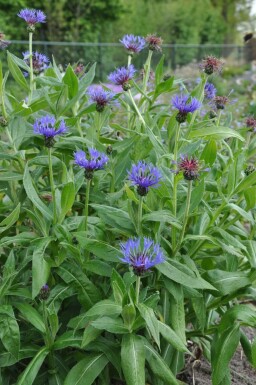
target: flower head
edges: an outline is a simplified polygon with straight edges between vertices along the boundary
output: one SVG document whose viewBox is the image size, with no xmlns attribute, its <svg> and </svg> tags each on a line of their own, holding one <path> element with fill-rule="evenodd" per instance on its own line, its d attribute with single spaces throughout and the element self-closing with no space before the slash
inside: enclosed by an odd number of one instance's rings
<svg viewBox="0 0 256 385">
<path fill-rule="evenodd" d="M 102 112 L 106 106 L 114 102 L 113 97 L 114 99 L 115 93 L 112 93 L 114 92 L 104 90 L 103 87 L 99 86 L 90 86 L 87 91 L 91 101 L 96 103 L 96 109 L 98 112 Z"/>
<path fill-rule="evenodd" d="M 157 34 L 149 34 L 151 35 L 147 35 L 147 37 L 145 39 L 148 45 L 149 50 L 156 51 L 162 52 L 161 51 L 161 46 L 163 42 L 162 38 L 157 36 L 155 35 Z"/>
<path fill-rule="evenodd" d="M 132 267 L 135 274 L 140 276 L 147 270 L 151 268 L 157 264 L 163 263 L 165 260 L 164 255 L 159 245 L 155 243 L 150 239 L 145 237 L 143 238 L 138 238 L 130 239 L 125 243 L 121 243 L 121 250 L 123 254 L 123 258 L 121 258 L 121 261 L 128 264 Z"/>
<path fill-rule="evenodd" d="M 50 289 L 48 285 L 46 283 L 45 286 L 44 284 L 40 290 L 39 294 L 39 298 L 42 300 L 47 300 L 49 296 L 50 292 Z"/>
<path fill-rule="evenodd" d="M 85 169 L 85 175 L 87 179 L 92 179 L 94 171 L 96 171 L 104 168 L 105 164 L 107 163 L 109 158 L 103 153 L 100 152 L 93 148 L 89 148 L 88 150 L 88 154 L 81 150 L 75 152 L 74 155 L 75 163 L 81 167 Z"/>
<path fill-rule="evenodd" d="M 187 117 L 188 113 L 193 112 L 201 107 L 201 102 L 197 99 L 188 95 L 180 94 L 182 95 L 175 95 L 172 99 L 173 106 L 178 110 L 178 114 L 176 116 L 176 120 L 180 123 L 185 122 Z"/>
<path fill-rule="evenodd" d="M 38 74 L 43 71 L 49 67 L 49 59 L 46 55 L 39 53 L 36 51 L 34 52 L 32 52 L 32 56 L 33 70 L 34 74 Z M 30 64 L 29 59 L 29 51 L 27 51 L 23 53 L 24 60 L 27 65 L 29 65 Z"/>
<path fill-rule="evenodd" d="M 128 34 L 124 36 L 123 37 L 120 41 L 126 49 L 127 49 L 129 54 L 132 55 L 135 53 L 139 53 L 142 49 L 143 50 L 146 44 L 146 42 L 144 38 L 139 36 L 131 35 L 133 34 L 129 35 Z"/>
<path fill-rule="evenodd" d="M 45 139 L 45 143 L 46 147 L 52 147 L 54 144 L 54 137 L 61 134 L 65 133 L 67 130 L 66 123 L 62 120 L 59 125 L 57 129 L 56 128 L 56 121 L 54 117 L 49 115 L 46 115 L 36 120 L 33 126 L 34 130 L 34 133 L 37 134 L 44 135 Z"/>
<path fill-rule="evenodd" d="M 213 100 L 214 105 L 216 109 L 224 109 L 226 104 L 230 103 L 230 101 L 228 97 L 224 96 L 215 96 Z"/>
<path fill-rule="evenodd" d="M 182 172 L 183 174 L 184 179 L 189 180 L 195 180 L 199 178 L 199 172 L 202 171 L 207 172 L 211 169 L 208 168 L 202 169 L 200 163 L 197 158 L 193 157 L 193 155 L 190 159 L 188 156 L 181 155 L 180 158 L 180 162 L 178 162 L 178 168 L 176 172 L 177 173 Z"/>
<path fill-rule="evenodd" d="M 210 75 L 214 73 L 221 73 L 224 63 L 225 62 L 221 59 L 217 59 L 216 57 L 212 56 L 208 56 L 204 59 L 203 59 L 199 66 L 206 74 Z"/>
<path fill-rule="evenodd" d="M 133 164 L 130 172 L 128 172 L 128 179 L 133 183 L 131 184 L 137 186 L 137 191 L 139 195 L 144 196 L 148 193 L 149 189 L 149 187 L 157 187 L 162 176 L 158 168 L 153 166 L 152 164 L 148 164 L 143 161 L 139 161 L 137 164 Z"/>
<path fill-rule="evenodd" d="M 204 90 L 204 94 L 207 99 L 213 99 L 215 96 L 217 91 L 215 87 L 212 83 L 207 82 L 205 85 Z"/>
<path fill-rule="evenodd" d="M 247 117 L 245 122 L 247 127 L 249 128 L 254 132 L 256 132 L 256 119 L 253 117 Z"/>
<path fill-rule="evenodd" d="M 46 16 L 43 11 L 39 10 L 31 9 L 23 9 L 16 15 L 19 17 L 25 20 L 28 25 L 28 30 L 31 32 L 33 32 L 35 28 L 35 24 L 40 23 L 45 23 L 46 21 Z"/>
<path fill-rule="evenodd" d="M 4 41 L 5 37 L 4 33 L 0 32 L 0 48 L 3 49 L 7 48 L 9 44 L 12 44 L 8 41 L 5 41 L 5 39 Z"/>
<path fill-rule="evenodd" d="M 246 175 L 247 176 L 254 172 L 255 171 L 255 167 L 252 165 L 248 165 L 245 169 L 244 171 Z"/>
<path fill-rule="evenodd" d="M 121 85 L 124 90 L 126 91 L 131 88 L 129 82 L 134 76 L 136 72 L 135 68 L 132 64 L 127 67 L 122 67 L 117 69 L 108 76 L 108 79 L 113 83 L 116 85 Z"/>
</svg>

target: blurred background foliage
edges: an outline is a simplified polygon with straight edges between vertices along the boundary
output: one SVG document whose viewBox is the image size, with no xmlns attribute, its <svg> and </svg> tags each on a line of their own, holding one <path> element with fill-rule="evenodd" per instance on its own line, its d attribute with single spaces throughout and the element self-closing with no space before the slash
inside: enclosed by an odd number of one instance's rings
<svg viewBox="0 0 256 385">
<path fill-rule="evenodd" d="M 219 44 L 241 42 L 241 37 L 237 33 L 237 26 L 249 20 L 253 0 L 127 0 L 36 0 L 32 1 L 18 0 L 0 0 L 0 25 L 9 39 L 16 40 L 26 39 L 27 35 L 22 20 L 13 24 L 14 16 L 23 7 L 42 9 L 47 15 L 47 23 L 40 28 L 35 36 L 36 40 L 57 41 L 96 42 L 116 42 L 123 34 L 130 33 L 141 35 L 155 32 L 161 35 L 166 43 L 191 43 L 196 44 L 215 43 Z"/>
</svg>

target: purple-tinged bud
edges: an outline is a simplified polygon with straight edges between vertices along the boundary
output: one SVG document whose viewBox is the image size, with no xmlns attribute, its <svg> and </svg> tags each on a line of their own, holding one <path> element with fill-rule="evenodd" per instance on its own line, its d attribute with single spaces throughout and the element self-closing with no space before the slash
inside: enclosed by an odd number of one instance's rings
<svg viewBox="0 0 256 385">
<path fill-rule="evenodd" d="M 157 36 L 155 35 L 157 34 L 149 34 L 145 39 L 148 45 L 149 50 L 161 52 L 162 50 L 161 45 L 162 47 L 163 42 L 162 38 Z"/>
<path fill-rule="evenodd" d="M 6 120 L 3 116 L 0 116 L 0 126 L 2 127 L 6 127 L 8 124 L 7 118 Z"/>
<path fill-rule="evenodd" d="M 46 283 L 40 290 L 39 295 L 39 299 L 42 300 L 47 300 L 49 297 L 50 293 L 50 289 L 48 285 Z"/>
<path fill-rule="evenodd" d="M 245 122 L 247 127 L 250 128 L 251 131 L 255 132 L 256 130 L 256 119 L 253 117 L 247 117 Z"/>
<path fill-rule="evenodd" d="M 204 59 L 203 59 L 199 66 L 207 75 L 210 75 L 214 73 L 221 73 L 224 63 L 225 62 L 221 59 L 217 59 L 216 57 L 212 56 L 208 56 Z"/>
<path fill-rule="evenodd" d="M 252 165 L 248 165 L 244 171 L 246 175 L 247 176 L 254 172 L 255 171 L 255 167 Z"/>
<path fill-rule="evenodd" d="M 230 101 L 228 97 L 224 96 L 215 96 L 213 100 L 214 103 L 217 110 L 218 109 L 223 110 L 225 107 Z"/>
</svg>

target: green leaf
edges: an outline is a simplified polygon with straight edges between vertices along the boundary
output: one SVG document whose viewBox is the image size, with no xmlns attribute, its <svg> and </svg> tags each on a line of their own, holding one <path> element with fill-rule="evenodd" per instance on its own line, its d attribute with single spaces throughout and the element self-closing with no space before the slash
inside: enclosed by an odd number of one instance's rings
<svg viewBox="0 0 256 385">
<path fill-rule="evenodd" d="M 92 326 L 97 329 L 104 330 L 105 330 L 111 333 L 119 334 L 123 334 L 128 333 L 128 329 L 127 328 L 123 323 L 123 321 L 119 318 L 115 319 L 108 317 L 101 317 L 103 318 L 99 318 L 91 323 Z"/>
<path fill-rule="evenodd" d="M 216 288 L 214 287 L 209 283 L 200 277 L 193 277 L 185 273 L 177 268 L 173 265 L 171 260 L 170 263 L 166 262 L 156 265 L 156 267 L 162 274 L 166 276 L 170 279 L 185 286 L 201 289 L 216 290 Z"/>
<path fill-rule="evenodd" d="M 96 339 L 96 338 L 103 332 L 99 329 L 94 328 L 91 324 L 88 324 L 85 328 L 81 345 L 81 348 L 83 348 L 88 345 L 88 344 Z"/>
<path fill-rule="evenodd" d="M 233 137 L 242 141 L 246 140 L 235 130 L 231 129 L 227 127 L 215 126 L 210 126 L 196 130 L 192 130 L 190 133 L 189 137 L 190 139 L 203 137 L 211 140 L 214 139 L 223 139 Z"/>
<path fill-rule="evenodd" d="M 7 351 L 11 353 L 17 360 L 19 356 L 20 342 L 20 335 L 19 326 L 16 320 L 13 310 L 12 306 L 8 305 L 0 305 L 0 337 L 3 344 Z"/>
<path fill-rule="evenodd" d="M 111 277 L 112 272 L 112 268 L 108 263 L 98 260 L 95 260 L 97 259 L 86 262 L 84 265 L 86 270 L 94 273 L 97 275 L 103 276 L 106 277 Z"/>
<path fill-rule="evenodd" d="M 96 204 L 90 204 L 90 206 L 94 208 L 97 212 L 99 216 L 103 221 L 105 224 L 124 231 L 133 231 L 135 230 L 133 225 L 129 217 L 128 213 L 120 209 L 113 207 L 104 205 Z"/>
<path fill-rule="evenodd" d="M 23 180 L 23 184 L 28 197 L 32 202 L 39 210 L 48 220 L 52 220 L 53 218 L 52 212 L 49 209 L 41 200 L 38 195 L 34 186 L 33 183 L 31 176 L 30 176 L 28 164 L 27 164 L 25 168 L 24 176 Z"/>
<path fill-rule="evenodd" d="M 173 347 L 179 351 L 184 352 L 188 352 L 188 350 L 186 346 L 181 339 L 175 332 L 173 329 L 172 329 L 167 325 L 159 321 L 158 320 L 159 330 L 164 339 L 170 343 Z"/>
<path fill-rule="evenodd" d="M 121 349 L 121 362 L 124 375 L 125 379 L 127 385 L 145 385 L 145 350 L 142 341 L 140 337 L 133 334 L 123 335 Z"/>
<path fill-rule="evenodd" d="M 91 385 L 99 375 L 107 364 L 108 360 L 104 354 L 91 354 L 83 359 L 71 369 L 64 381 L 64 385 Z"/>
<path fill-rule="evenodd" d="M 209 277 L 210 282 L 212 282 L 219 291 L 220 291 L 221 295 L 228 295 L 238 290 L 247 286 L 251 285 L 251 282 L 246 272 L 238 271 L 233 272 L 229 272 L 217 269 L 206 272 L 208 277 Z"/>
<path fill-rule="evenodd" d="M 38 294 L 42 287 L 42 286 L 46 284 L 49 276 L 50 270 L 50 266 L 48 262 L 44 259 L 45 254 L 45 250 L 49 243 L 50 243 L 52 239 L 51 237 L 48 237 L 41 239 L 34 242 L 35 248 L 32 259 L 32 299 L 34 299 Z"/>
<path fill-rule="evenodd" d="M 249 175 L 244 178 L 238 185 L 235 189 L 232 194 L 234 195 L 245 191 L 249 188 L 256 183 L 256 170 Z"/>
<path fill-rule="evenodd" d="M 101 240 L 93 239 L 86 239 L 85 234 L 85 232 L 77 232 L 75 235 L 82 247 L 92 253 L 97 257 L 102 259 L 108 262 L 116 262 L 118 261 L 118 257 L 121 257 L 121 254 L 120 250 L 112 246 L 106 242 Z"/>
<path fill-rule="evenodd" d="M 109 316 L 120 315 L 122 310 L 122 309 L 121 305 L 118 304 L 111 300 L 107 299 L 105 300 L 103 300 L 97 303 L 86 313 L 87 317 L 92 317 L 104 315 Z"/>
<path fill-rule="evenodd" d="M 252 342 L 251 351 L 252 351 L 251 355 L 252 353 L 252 364 L 255 369 L 256 367 L 256 336 Z"/>
<path fill-rule="evenodd" d="M 252 268 L 256 268 L 256 241 L 252 240 L 247 240 L 242 243 L 244 243 L 246 247 L 246 251 L 248 258 L 249 261 Z"/>
<path fill-rule="evenodd" d="M 253 326 L 251 327 L 256 327 L 256 315 L 254 307 L 253 307 L 249 305 L 245 305 L 239 304 L 241 305 L 236 305 L 226 311 L 222 318 L 218 328 L 221 332 L 229 328 L 232 323 L 233 325 L 235 321 L 239 321 L 242 325 Z"/>
<path fill-rule="evenodd" d="M 32 385 L 34 381 L 37 376 L 41 366 L 46 356 L 48 355 L 49 351 L 47 347 L 44 347 L 39 351 L 33 359 L 27 366 L 23 373 L 21 375 L 16 385 Z"/>
<path fill-rule="evenodd" d="M 7 56 L 8 66 L 11 73 L 16 82 L 24 89 L 27 91 L 29 91 L 29 87 L 25 78 L 22 72 L 16 63 L 16 60 L 14 55 L 9 52 L 7 52 Z"/>
<path fill-rule="evenodd" d="M 239 325 L 237 322 L 218 336 L 214 348 L 212 360 L 212 379 L 213 385 L 219 385 L 226 375 L 228 369 L 228 365 L 235 352 L 238 345 L 240 338 L 240 334 Z"/>
<path fill-rule="evenodd" d="M 45 333 L 45 324 L 44 324 L 42 316 L 39 314 L 37 310 L 27 303 L 15 303 L 14 306 L 19 310 L 23 317 L 37 329 L 41 332 L 44 333 Z"/>
<path fill-rule="evenodd" d="M 79 83 L 77 76 L 75 74 L 73 69 L 69 63 L 62 81 L 68 86 L 68 91 L 69 99 L 73 98 L 76 95 L 78 91 L 78 87 Z"/>
<path fill-rule="evenodd" d="M 125 325 L 131 332 L 133 324 L 136 318 L 136 310 L 133 304 L 131 303 L 126 305 L 125 305 L 122 310 L 122 317 Z"/>
<path fill-rule="evenodd" d="M 159 326 L 158 321 L 154 313 L 153 309 L 143 304 L 138 304 L 137 306 L 140 313 L 142 317 L 145 321 L 149 332 L 157 345 L 159 348 L 160 350 L 160 345 Z"/>
<path fill-rule="evenodd" d="M 208 165 L 208 163 L 211 167 L 215 161 L 217 154 L 217 144 L 215 140 L 209 140 L 207 144 L 205 146 L 203 151 L 201 155 L 201 159 Z"/>
<path fill-rule="evenodd" d="M 88 278 L 85 273 L 81 270 L 75 265 L 71 263 L 65 262 L 59 267 L 57 272 L 66 283 L 75 287 L 78 292 L 78 298 L 80 302 L 84 305 L 86 309 L 91 308 L 92 305 L 98 301 L 101 297 L 99 290 Z"/>
<path fill-rule="evenodd" d="M 59 350 L 69 348 L 74 348 L 78 349 L 81 347 L 81 343 L 82 339 L 81 336 L 76 336 L 73 331 L 69 331 L 64 333 L 56 339 L 53 345 L 53 349 L 55 350 Z"/>
<path fill-rule="evenodd" d="M 20 203 L 19 203 L 9 216 L 6 217 L 0 224 L 0 234 L 9 228 L 18 220 L 20 212 Z"/>
<path fill-rule="evenodd" d="M 181 229 L 181 225 L 177 218 L 172 215 L 169 210 L 158 210 L 160 211 L 155 211 L 148 214 L 145 214 L 142 219 L 143 222 L 149 222 L 147 221 L 158 222 L 165 222 L 172 225 L 176 228 Z"/>
<path fill-rule="evenodd" d="M 164 68 L 163 69 L 165 56 L 163 54 L 159 62 L 156 67 L 155 74 L 155 85 L 157 86 L 162 80 L 163 76 L 163 72 Z"/>
<path fill-rule="evenodd" d="M 58 223 L 62 223 L 68 211 L 72 208 L 75 198 L 75 187 L 73 182 L 68 182 L 70 183 L 65 184 L 61 195 L 61 213 L 59 218 Z"/>
<path fill-rule="evenodd" d="M 165 385 L 179 385 L 179 383 L 172 372 L 169 367 L 163 359 L 156 351 L 148 342 L 145 338 L 144 340 L 144 344 L 146 355 L 146 359 L 153 373 L 164 382 Z"/>
</svg>

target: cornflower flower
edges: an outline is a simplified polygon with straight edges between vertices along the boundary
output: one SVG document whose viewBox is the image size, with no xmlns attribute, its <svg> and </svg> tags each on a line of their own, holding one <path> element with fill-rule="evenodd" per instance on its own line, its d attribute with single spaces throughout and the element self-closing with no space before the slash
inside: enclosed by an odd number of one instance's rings
<svg viewBox="0 0 256 385">
<path fill-rule="evenodd" d="M 95 171 L 103 169 L 105 165 L 108 161 L 109 159 L 105 154 L 100 152 L 93 148 L 88 148 L 88 154 L 81 150 L 76 151 L 74 154 L 75 164 L 85 169 L 85 175 L 86 179 L 91 180 Z"/>
<path fill-rule="evenodd" d="M 128 54 L 132 56 L 134 53 L 138 53 L 145 48 L 146 42 L 144 38 L 139 36 L 131 35 L 133 34 L 130 35 L 126 34 L 128 35 L 124 35 L 122 39 L 120 41 L 123 46 L 127 49 L 128 53 Z"/>
<path fill-rule="evenodd" d="M 33 32 L 35 29 L 35 24 L 40 23 L 45 23 L 46 21 L 46 16 L 43 11 L 39 10 L 31 9 L 23 9 L 16 15 L 19 17 L 25 20 L 28 26 L 28 30 L 29 32 Z"/>
<path fill-rule="evenodd" d="M 60 135 L 66 132 L 67 131 L 67 127 L 63 119 L 56 130 L 56 120 L 53 116 L 47 115 L 36 120 L 33 126 L 34 132 L 35 134 L 39 134 L 44 136 L 45 138 L 45 146 L 51 148 L 49 147 L 53 147 L 55 141 L 54 139 L 56 135 Z"/>
<path fill-rule="evenodd" d="M 137 186 L 137 191 L 140 196 L 146 196 L 149 190 L 149 187 L 153 187 L 153 188 L 157 187 L 162 176 L 158 168 L 153 166 L 152 164 L 148 164 L 143 161 L 139 161 L 137 164 L 133 164 L 130 172 L 128 172 L 128 179 L 131 181 L 132 185 Z"/>
<path fill-rule="evenodd" d="M 120 258 L 121 261 L 128 264 L 133 268 L 134 274 L 140 276 L 148 270 L 155 266 L 157 264 L 163 263 L 165 260 L 163 252 L 161 249 L 159 244 L 155 243 L 150 239 L 145 237 L 143 238 L 134 238 L 128 239 L 127 243 L 121 243 L 121 250 L 123 254 L 123 258 Z"/>
<path fill-rule="evenodd" d="M 99 86 L 92 86 L 88 88 L 87 93 L 89 95 L 91 102 L 95 102 L 96 104 L 96 110 L 99 112 L 103 112 L 104 108 L 108 105 L 113 104 L 114 100 L 113 99 L 115 95 L 113 92 L 104 90 L 103 87 Z"/>
<path fill-rule="evenodd" d="M 202 104 L 199 100 L 195 98 L 188 95 L 180 94 L 182 95 L 175 95 L 172 99 L 173 106 L 178 110 L 178 112 L 176 116 L 176 120 L 180 123 L 182 123 L 186 121 L 188 113 L 191 113 L 200 108 Z"/>
<path fill-rule="evenodd" d="M 130 81 L 134 76 L 136 72 L 135 68 L 132 64 L 127 67 L 122 67 L 117 69 L 113 72 L 109 74 L 108 79 L 113 83 L 116 85 L 121 85 L 124 91 L 128 91 L 131 87 L 131 85 L 129 83 Z"/>
</svg>

